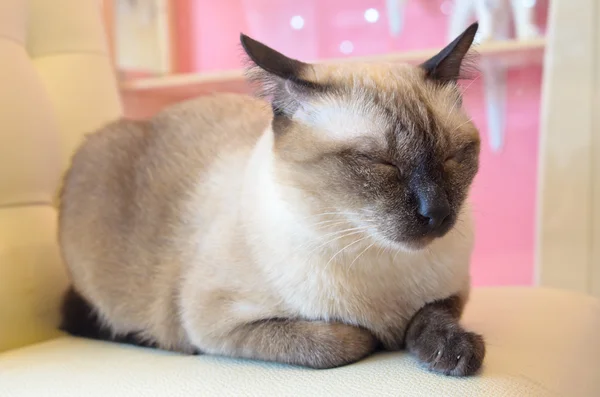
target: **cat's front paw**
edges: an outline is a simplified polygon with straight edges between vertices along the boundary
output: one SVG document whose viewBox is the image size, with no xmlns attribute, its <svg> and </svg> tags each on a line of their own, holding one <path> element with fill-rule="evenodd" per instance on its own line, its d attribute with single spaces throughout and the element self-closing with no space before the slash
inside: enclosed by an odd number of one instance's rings
<svg viewBox="0 0 600 397">
<path fill-rule="evenodd" d="M 473 375 L 481 368 L 485 354 L 485 344 L 482 336 L 475 333 L 466 331 L 456 324 L 452 324 L 444 327 L 428 327 L 412 342 L 411 351 L 415 356 L 431 370 L 437 372 L 453 376 L 466 376 Z"/>
</svg>

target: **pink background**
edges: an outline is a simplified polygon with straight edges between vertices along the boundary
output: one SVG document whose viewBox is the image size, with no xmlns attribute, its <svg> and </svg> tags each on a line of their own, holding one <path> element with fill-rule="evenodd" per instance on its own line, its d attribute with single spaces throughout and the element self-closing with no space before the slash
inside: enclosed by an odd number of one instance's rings
<svg viewBox="0 0 600 397">
<path fill-rule="evenodd" d="M 177 72 L 198 72 L 240 68 L 239 32 L 243 32 L 293 57 L 308 61 L 329 58 L 383 54 L 393 52 L 441 47 L 446 43 L 447 17 L 441 10 L 452 6 L 450 0 L 409 0 L 405 10 L 404 29 L 399 37 L 393 37 L 389 34 L 385 0 L 181 0 L 176 2 Z M 472 199 L 476 217 L 477 237 L 472 269 L 474 285 L 527 285 L 533 282 L 535 207 L 541 78 L 541 66 L 529 66 L 509 71 L 505 145 L 499 153 L 491 152 L 488 141 L 482 79 L 478 80 L 469 87 L 465 97 L 465 105 L 483 134 L 481 169 L 473 188 Z M 538 22 L 544 29 L 547 1 L 538 1 Z M 378 11 L 379 19 L 371 24 L 365 20 L 365 10 L 371 8 Z M 302 29 L 293 29 L 290 23 L 293 16 L 300 16 L 303 21 Z M 353 51 L 349 54 L 341 53 L 340 44 L 350 40 Z"/>
</svg>

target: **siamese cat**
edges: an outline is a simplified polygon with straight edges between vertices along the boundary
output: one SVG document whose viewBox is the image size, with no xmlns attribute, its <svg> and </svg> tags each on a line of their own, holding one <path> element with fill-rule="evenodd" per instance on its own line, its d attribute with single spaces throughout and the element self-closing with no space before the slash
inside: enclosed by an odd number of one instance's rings
<svg viewBox="0 0 600 397">
<path fill-rule="evenodd" d="M 483 338 L 458 324 L 469 295 L 469 265 L 473 242 L 473 229 L 467 197 L 478 168 L 479 133 L 463 109 L 457 80 L 463 77 L 478 24 L 473 24 L 439 53 L 420 65 L 390 64 L 311 64 L 290 58 L 243 34 L 240 39 L 249 61 L 248 78 L 259 85 L 264 99 L 234 94 L 217 94 L 177 103 L 147 121 L 118 120 L 89 135 L 75 153 L 61 189 L 59 241 L 73 284 L 64 299 L 62 329 L 74 335 L 132 343 L 191 354 L 200 353 L 270 361 L 321 369 L 351 364 L 378 350 L 407 349 L 430 370 L 461 377 L 477 373 L 486 354 Z"/>
</svg>

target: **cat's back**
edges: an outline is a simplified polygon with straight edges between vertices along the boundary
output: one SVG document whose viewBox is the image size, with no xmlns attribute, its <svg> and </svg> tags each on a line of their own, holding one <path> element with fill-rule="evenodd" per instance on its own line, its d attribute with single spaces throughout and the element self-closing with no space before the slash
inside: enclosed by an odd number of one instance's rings
<svg viewBox="0 0 600 397">
<path fill-rule="evenodd" d="M 132 210 L 119 214 L 121 218 L 134 215 L 136 210 L 140 211 L 156 209 L 152 204 L 161 204 L 176 199 L 199 183 L 215 161 L 231 154 L 246 158 L 270 121 L 270 111 L 266 103 L 248 96 L 233 94 L 216 94 L 185 101 L 171 106 L 148 120 L 118 120 L 87 136 L 72 158 L 71 165 L 65 177 L 61 194 L 61 212 L 65 216 L 73 206 L 83 211 L 86 204 L 91 206 L 85 209 L 101 212 L 128 208 Z"/>
<path fill-rule="evenodd" d="M 226 154 L 238 154 L 242 157 L 250 151 L 270 121 L 270 112 L 266 103 L 248 96 L 233 94 L 216 94 L 185 101 L 171 106 L 148 120 L 131 120 L 123 119 L 112 122 L 99 130 L 86 136 L 84 140 L 73 156 L 70 167 L 65 176 L 61 197 L 62 211 L 87 200 L 108 200 L 113 203 L 134 201 L 134 197 L 141 200 L 149 193 L 162 200 L 177 194 L 189 184 L 196 184 L 213 162 Z"/>
<path fill-rule="evenodd" d="M 270 109 L 264 102 L 247 96 L 230 94 L 218 94 L 181 102 L 159 113 L 147 121 L 118 120 L 87 136 L 72 158 L 71 165 L 64 178 L 60 201 L 59 235 L 63 254 L 76 286 L 91 298 L 120 300 L 126 294 L 136 295 L 130 302 L 154 299 L 144 294 L 152 283 L 164 281 L 167 286 L 167 277 L 176 276 L 176 265 L 164 269 L 163 263 L 176 263 L 186 241 L 177 241 L 177 229 L 187 222 L 186 200 L 202 183 L 214 163 L 227 156 L 248 157 L 254 145 L 270 121 Z M 157 277 L 157 272 L 173 272 Z M 104 302 L 108 308 L 116 302 Z"/>
</svg>

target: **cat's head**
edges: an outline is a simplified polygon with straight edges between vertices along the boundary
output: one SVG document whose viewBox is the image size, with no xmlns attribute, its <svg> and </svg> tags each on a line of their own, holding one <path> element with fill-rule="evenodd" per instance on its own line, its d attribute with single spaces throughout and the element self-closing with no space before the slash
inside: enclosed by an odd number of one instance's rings
<svg viewBox="0 0 600 397">
<path fill-rule="evenodd" d="M 355 236 L 365 233 L 382 241 L 410 249 L 422 248 L 454 227 L 477 170 L 480 144 L 479 133 L 463 109 L 457 81 L 465 76 L 465 61 L 477 29 L 477 24 L 473 24 L 434 57 L 419 65 L 370 63 L 308 64 L 288 57 L 246 36 L 241 36 L 242 45 L 250 60 L 248 76 L 259 83 L 262 93 L 271 101 L 274 115 L 273 120 L 275 171 L 282 186 L 300 192 L 305 213 L 313 214 L 314 224 L 323 230 L 354 226 Z"/>
</svg>

